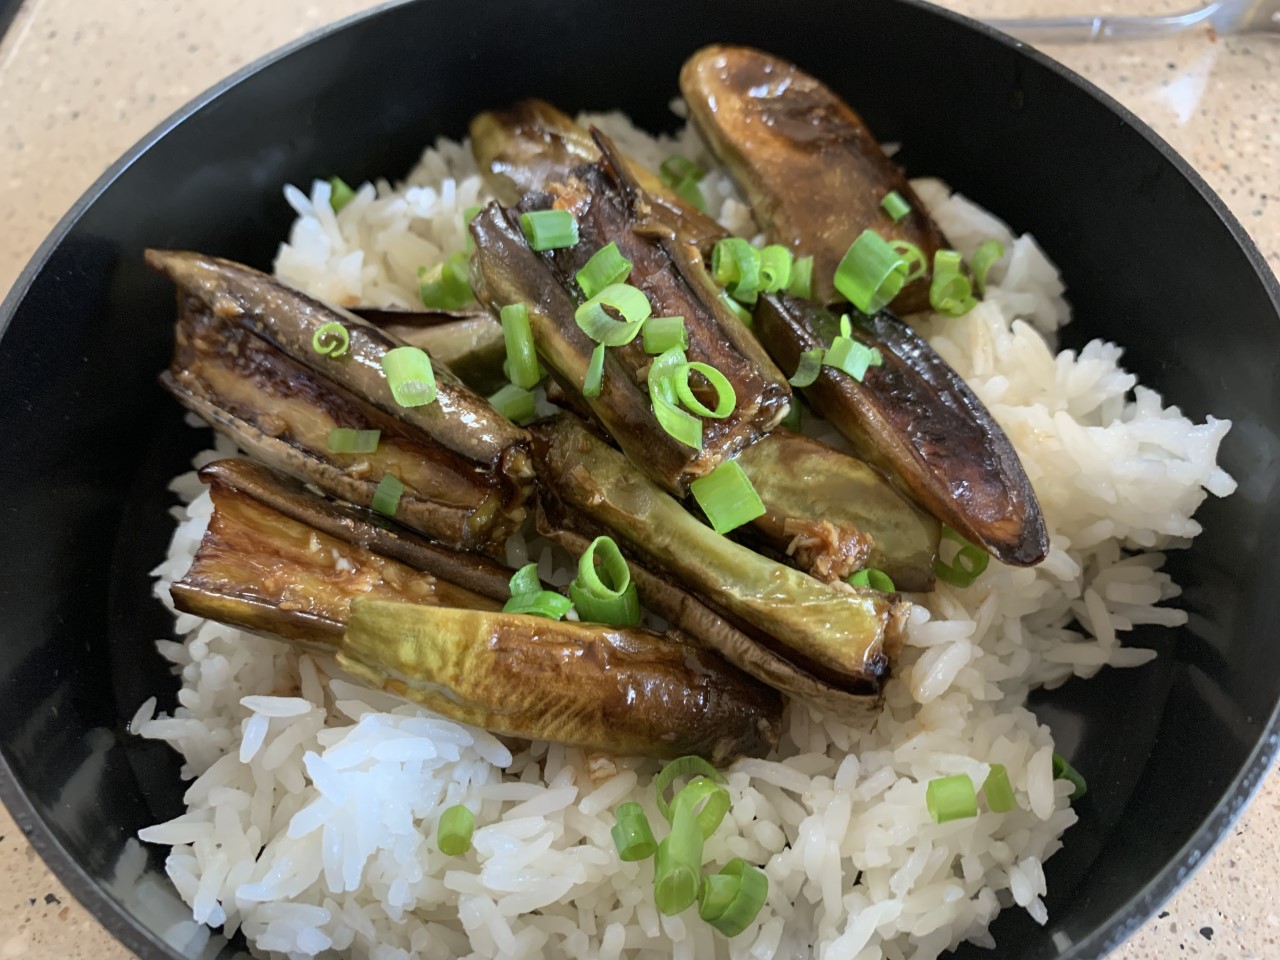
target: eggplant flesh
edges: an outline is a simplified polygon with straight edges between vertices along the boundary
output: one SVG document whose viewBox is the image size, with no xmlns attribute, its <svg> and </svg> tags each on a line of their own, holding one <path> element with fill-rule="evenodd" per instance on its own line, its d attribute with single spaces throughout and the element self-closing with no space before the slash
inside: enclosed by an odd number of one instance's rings
<svg viewBox="0 0 1280 960">
<path fill-rule="evenodd" d="M 438 608 L 370 599 L 356 602 L 342 644 L 338 662 L 368 683 L 415 701 L 447 717 L 506 735 L 567 743 L 594 750 L 670 758 L 695 753 L 721 765 L 739 756 L 763 754 L 778 741 L 782 706 L 781 697 L 675 631 L 659 634 L 649 630 L 557 621 L 533 616 Z"/>
<path fill-rule="evenodd" d="M 179 610 L 251 630 L 271 633 L 302 644 L 334 647 L 340 642 L 354 598 L 363 597 L 484 610 L 500 610 L 501 601 L 447 581 L 362 546 L 360 525 L 338 513 L 323 499 L 291 489 L 285 480 L 273 480 L 266 469 L 245 462 L 221 461 L 203 469 L 200 477 L 209 484 L 214 510 L 189 572 L 171 586 L 171 594 Z M 266 489 L 265 500 L 289 500 L 296 513 L 349 535 L 346 539 L 289 515 L 254 495 Z"/>
<path fill-rule="evenodd" d="M 870 367 L 861 382 L 834 368 L 823 366 L 817 380 L 804 390 L 808 402 L 849 440 L 856 455 L 882 470 L 907 496 L 945 524 L 1007 564 L 1027 567 L 1043 561 L 1049 550 L 1048 534 L 1035 492 L 1008 437 L 960 376 L 912 329 L 886 311 L 870 316 L 850 311 L 852 338 L 881 352 L 883 365 Z M 839 320 L 830 312 L 810 302 L 786 295 L 762 296 L 755 315 L 757 335 L 784 369 L 796 369 L 803 351 L 828 347 L 839 331 Z"/>
<path fill-rule="evenodd" d="M 773 548 L 790 556 L 799 568 L 824 581 L 843 580 L 858 570 L 868 566 L 885 572 L 900 590 L 919 592 L 932 590 L 940 535 L 939 522 L 907 501 L 874 468 L 817 440 L 787 430 L 777 430 L 745 449 L 736 459 L 766 506 L 766 514 L 754 521 L 750 529 Z"/>
<path fill-rule="evenodd" d="M 788 61 L 748 47 L 713 45 L 696 52 L 683 66 L 679 84 L 693 121 L 713 152 L 741 185 L 761 226 L 771 242 L 787 245 L 795 254 L 814 256 L 813 296 L 826 303 L 836 296 L 832 282 L 837 265 L 862 231 L 870 228 L 888 240 L 910 242 L 920 248 L 928 265 L 947 242 L 902 173 L 885 154 L 863 120 L 829 88 Z M 929 276 L 907 285 L 891 304 L 901 314 L 929 308 Z M 897 223 L 880 208 L 885 196 L 896 190 L 912 209 Z"/>
<path fill-rule="evenodd" d="M 405 344 L 418 347 L 430 355 L 434 363 L 442 363 L 467 386 L 481 394 L 488 395 L 497 391 L 509 381 L 502 368 L 506 358 L 504 335 L 499 322 L 486 311 L 415 311 L 357 307 L 352 312 Z"/>
<path fill-rule="evenodd" d="M 873 591 L 834 587 L 762 556 L 718 534 L 688 513 L 680 503 L 640 475 L 623 456 L 592 435 L 577 418 L 563 415 L 533 426 L 534 454 L 542 499 L 561 515 L 580 515 L 592 526 L 611 535 L 628 556 L 663 574 L 716 609 L 811 683 L 814 679 L 854 697 L 878 697 L 897 648 L 905 606 L 889 595 Z"/>
</svg>

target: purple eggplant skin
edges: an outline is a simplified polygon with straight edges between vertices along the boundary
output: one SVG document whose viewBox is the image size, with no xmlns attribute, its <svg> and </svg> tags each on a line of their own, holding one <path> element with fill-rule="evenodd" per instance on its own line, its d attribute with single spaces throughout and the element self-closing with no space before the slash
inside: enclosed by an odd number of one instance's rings
<svg viewBox="0 0 1280 960">
<path fill-rule="evenodd" d="M 862 382 L 826 365 L 815 382 L 803 391 L 816 412 L 830 421 L 851 442 L 856 455 L 880 469 L 909 497 L 929 513 L 1006 564 L 1025 567 L 1039 563 L 1049 554 L 1048 534 L 1035 492 L 1010 441 L 986 408 L 958 374 L 910 327 L 886 311 L 869 316 L 849 311 L 853 338 L 882 352 L 883 365 L 869 368 Z M 828 347 L 840 329 L 836 315 L 811 302 L 784 294 L 762 296 L 755 312 L 756 333 L 783 370 L 795 370 L 803 351 Z"/>
</svg>

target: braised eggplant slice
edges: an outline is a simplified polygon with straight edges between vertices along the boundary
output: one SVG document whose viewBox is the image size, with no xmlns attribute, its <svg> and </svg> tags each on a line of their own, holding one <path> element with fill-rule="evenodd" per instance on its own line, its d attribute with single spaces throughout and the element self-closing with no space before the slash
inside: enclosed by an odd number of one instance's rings
<svg viewBox="0 0 1280 960">
<path fill-rule="evenodd" d="M 601 160 L 600 150 L 590 132 L 554 106 L 539 99 L 525 99 L 505 109 L 483 112 L 471 120 L 470 131 L 473 154 L 489 188 L 503 205 L 515 206 L 527 193 L 544 190 L 549 184 L 565 181 L 576 167 Z M 657 214 L 691 242 L 705 250 L 726 233 L 715 220 L 677 196 L 651 170 L 630 158 L 623 158 L 627 168 L 653 201 Z"/>
<path fill-rule="evenodd" d="M 748 47 L 713 45 L 696 52 L 682 67 L 679 84 L 693 120 L 716 156 L 727 166 L 746 194 L 757 219 L 772 242 L 785 244 L 797 254 L 814 256 L 814 296 L 826 303 L 832 299 L 834 270 L 852 243 L 867 228 L 889 239 L 906 241 L 919 246 L 929 264 L 946 241 L 899 169 L 889 159 L 861 118 L 829 88 L 790 62 Z M 892 304 L 900 314 L 929 308 L 928 276 L 905 287 Z M 879 206 L 886 195 L 895 190 L 910 204 L 911 213 L 896 223 Z"/>
<path fill-rule="evenodd" d="M 485 610 L 500 610 L 503 599 L 487 596 L 422 571 L 370 547 L 380 541 L 378 528 L 255 464 L 236 460 L 215 462 L 200 472 L 209 487 L 215 509 L 189 572 L 171 586 L 171 595 L 180 610 L 247 629 L 272 633 L 301 643 L 336 646 L 341 640 L 353 598 L 366 597 Z M 478 557 L 457 554 L 442 564 L 444 549 L 418 540 L 418 558 L 454 569 L 472 568 L 471 578 L 491 593 L 507 584 L 495 565 Z M 411 547 L 401 555 L 410 555 L 417 537 L 389 534 Z"/>
<path fill-rule="evenodd" d="M 531 616 L 441 608 L 369 599 L 354 604 L 338 662 L 368 683 L 413 700 L 445 716 L 506 735 L 568 743 L 591 749 L 668 758 L 697 753 L 720 765 L 742 755 L 764 753 L 778 741 L 782 704 L 778 695 L 674 631 L 661 634 L 642 629 L 557 621 Z"/>
<path fill-rule="evenodd" d="M 905 606 L 886 594 L 832 586 L 762 556 L 718 534 L 692 516 L 680 503 L 640 475 L 623 456 L 590 433 L 578 419 L 563 415 L 533 426 L 534 455 L 542 500 L 559 502 L 548 510 L 564 515 L 580 515 L 587 523 L 610 534 L 631 558 L 662 572 L 699 597 L 801 674 L 856 697 L 877 697 L 890 669 Z M 732 659 L 732 651 L 720 651 Z"/>
<path fill-rule="evenodd" d="M 362 506 L 370 506 L 382 476 L 393 474 L 406 485 L 396 509 L 397 521 L 454 546 L 495 552 L 526 515 L 523 500 L 511 501 L 512 491 L 493 473 L 477 469 L 475 464 L 417 429 L 330 382 L 236 322 L 218 317 L 203 301 L 184 295 L 180 303 L 173 362 L 160 381 L 177 399 L 254 456 L 337 497 Z M 373 453 L 338 454 L 328 451 L 329 431 L 338 427 L 381 430 L 377 448 Z"/>
<path fill-rule="evenodd" d="M 870 367 L 862 382 L 826 365 L 813 385 L 805 389 L 805 398 L 851 442 L 857 455 L 885 472 L 908 497 L 966 538 L 984 547 L 1004 563 L 1020 566 L 1039 564 L 1049 552 L 1048 535 L 1036 496 L 1015 451 L 1002 429 L 957 373 L 911 328 L 885 311 L 869 317 L 850 310 L 853 338 L 882 352 L 883 365 Z M 786 295 L 761 297 L 756 314 L 756 333 L 783 369 L 796 369 L 801 352 L 829 346 L 840 327 L 834 314 L 810 302 Z"/>
<path fill-rule="evenodd" d="M 352 312 L 403 343 L 423 349 L 436 362 L 442 363 L 467 386 L 482 394 L 488 395 L 500 389 L 508 380 L 502 368 L 506 357 L 504 337 L 500 324 L 486 311 L 412 311 L 393 309 L 353 308 Z"/>
<path fill-rule="evenodd" d="M 902 498 L 877 470 L 819 441 L 790 431 L 777 430 L 745 449 L 737 459 L 768 510 L 751 528 L 772 547 L 792 556 L 797 566 L 823 581 L 842 580 L 865 566 L 883 570 L 902 591 L 927 591 L 933 589 L 940 532 L 939 522 Z"/>
</svg>

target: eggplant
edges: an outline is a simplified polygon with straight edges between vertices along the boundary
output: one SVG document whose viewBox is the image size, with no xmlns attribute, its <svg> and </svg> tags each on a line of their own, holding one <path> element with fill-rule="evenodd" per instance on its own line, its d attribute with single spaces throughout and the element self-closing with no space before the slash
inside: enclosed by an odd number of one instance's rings
<svg viewBox="0 0 1280 960">
<path fill-rule="evenodd" d="M 680 87 L 693 121 L 718 159 L 728 168 L 746 194 L 756 218 L 771 242 L 787 245 L 795 254 L 814 256 L 813 295 L 824 303 L 834 298 L 834 271 L 854 240 L 867 228 L 888 239 L 906 241 L 919 246 L 928 265 L 947 242 L 900 170 L 891 162 L 861 118 L 830 89 L 788 61 L 745 46 L 709 45 L 688 58 L 680 73 Z M 899 313 L 929 309 L 929 275 L 904 287 L 891 305 Z M 880 208 L 885 195 L 896 190 L 912 209 L 897 223 Z"/>
<path fill-rule="evenodd" d="M 455 546 L 494 553 L 526 516 L 531 483 L 527 435 L 464 385 L 443 364 L 436 364 L 437 400 L 423 407 L 403 408 L 394 402 L 379 363 L 387 350 L 402 344 L 348 313 L 332 309 L 250 268 L 196 254 L 148 251 L 148 263 L 170 275 L 179 285 L 179 321 L 173 362 L 161 381 L 180 401 L 258 457 L 341 498 L 368 506 L 383 475 L 393 473 L 406 485 L 396 518 L 417 530 Z M 381 430 L 378 450 L 374 454 L 338 455 L 327 451 L 328 432 L 334 427 Z M 316 352 L 310 343 L 316 331 L 330 321 L 342 324 L 350 335 L 349 351 L 339 359 Z"/>
<path fill-rule="evenodd" d="M 199 475 L 209 485 L 214 511 L 189 571 L 170 588 L 177 609 L 246 629 L 271 633 L 305 645 L 336 647 L 342 638 L 353 598 L 366 597 L 493 611 L 502 607 L 510 573 L 489 560 L 449 551 L 410 535 L 384 530 L 350 510 L 308 492 L 299 485 L 247 460 L 228 460 L 211 463 Z M 442 570 L 470 583 L 471 589 L 440 577 Z"/>
<path fill-rule="evenodd" d="M 777 430 L 743 450 L 737 460 L 766 506 L 766 514 L 753 522 L 750 529 L 770 546 L 790 555 L 799 568 L 825 581 L 843 580 L 858 570 L 868 566 L 886 572 L 898 589 L 915 592 L 932 591 L 941 529 L 937 521 L 907 501 L 875 469 L 815 439 L 785 430 Z"/>
<path fill-rule="evenodd" d="M 762 674 L 740 650 L 717 647 L 732 663 L 791 694 L 800 696 L 816 682 L 848 697 L 852 708 L 860 698 L 878 698 L 897 649 L 906 606 L 887 594 L 826 584 L 765 557 L 718 534 L 688 513 L 679 502 L 639 474 L 623 456 L 590 433 L 579 419 L 562 414 L 532 426 L 534 461 L 539 479 L 540 503 L 566 527 L 584 536 L 610 533 L 628 557 L 660 573 L 695 595 L 783 663 L 797 681 Z"/>
<path fill-rule="evenodd" d="M 670 758 L 693 753 L 723 765 L 740 756 L 763 754 L 777 743 L 781 727 L 782 698 L 675 631 L 660 634 L 646 629 L 557 621 L 542 617 L 441 608 L 369 599 L 355 602 L 338 658 L 340 664 L 369 684 L 417 702 L 446 717 L 506 735 L 566 743 L 592 750 Z"/>
<path fill-rule="evenodd" d="M 958 374 L 910 327 L 886 311 L 869 316 L 849 311 L 853 339 L 882 353 L 883 365 L 870 367 L 861 382 L 832 367 L 823 366 L 817 380 L 803 391 L 809 403 L 847 438 L 858 456 L 884 472 L 905 495 L 967 539 L 979 544 L 1007 565 L 1031 566 L 1046 558 L 1049 548 L 1048 534 L 1035 492 L 1010 441 L 986 408 Z M 756 310 L 756 333 L 783 369 L 796 370 L 803 351 L 828 347 L 840 329 L 835 315 L 811 302 L 783 294 L 762 296 Z"/>
<path fill-rule="evenodd" d="M 576 167 L 600 161 L 601 152 L 591 133 L 555 107 L 539 99 L 525 99 L 503 110 L 487 111 L 476 116 L 470 124 L 471 148 L 486 184 L 502 204 L 514 207 L 527 193 L 544 190 L 549 184 L 565 181 Z M 714 219 L 679 197 L 649 169 L 631 158 L 619 157 L 653 202 L 656 214 L 705 252 L 726 233 Z"/>
<path fill-rule="evenodd" d="M 498 321 L 486 311 L 415 311 L 356 307 L 352 312 L 403 343 L 423 349 L 436 362 L 442 363 L 467 386 L 483 395 L 493 394 L 509 381 L 502 368 L 506 358 L 505 342 L 502 329 Z"/>
</svg>

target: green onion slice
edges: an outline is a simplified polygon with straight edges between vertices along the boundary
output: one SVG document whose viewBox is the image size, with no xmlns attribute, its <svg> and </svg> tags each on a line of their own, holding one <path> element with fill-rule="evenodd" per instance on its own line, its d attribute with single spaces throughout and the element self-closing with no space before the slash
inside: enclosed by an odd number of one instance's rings
<svg viewBox="0 0 1280 960">
<path fill-rule="evenodd" d="M 611 242 L 594 253 L 587 262 L 576 274 L 576 280 L 585 297 L 590 298 L 595 296 L 611 284 L 623 283 L 631 273 L 632 263 L 621 255 L 615 242 Z"/>
<path fill-rule="evenodd" d="M 606 535 L 594 539 L 579 559 L 577 576 L 570 585 L 569 592 L 574 606 L 582 620 L 621 626 L 636 626 L 640 621 L 640 608 L 636 587 L 631 577 L 629 567 L 615 541 Z M 600 562 L 600 570 L 596 564 L 597 558 Z"/>
<path fill-rule="evenodd" d="M 787 292 L 795 296 L 808 299 L 812 294 L 813 256 L 798 257 L 792 263 L 790 279 L 786 288 Z"/>
<path fill-rule="evenodd" d="M 458 856 L 466 853 L 471 847 L 474 830 L 474 814 L 466 807 L 458 803 L 446 809 L 440 816 L 437 826 L 437 845 L 441 852 L 449 856 Z"/>
<path fill-rule="evenodd" d="M 355 190 L 340 177 L 334 176 L 329 179 L 331 190 L 330 205 L 336 215 L 355 198 Z"/>
<path fill-rule="evenodd" d="M 706 212 L 705 199 L 696 179 L 692 177 L 687 177 L 672 186 L 673 191 L 682 200 L 700 211 Z"/>
<path fill-rule="evenodd" d="M 647 380 L 651 402 L 655 416 L 663 430 L 677 440 L 696 449 L 702 449 L 702 423 L 698 418 L 679 407 L 674 378 L 679 367 L 687 361 L 683 348 L 673 347 L 657 357 L 650 366 Z"/>
<path fill-rule="evenodd" d="M 888 216 L 895 222 L 899 222 L 911 212 L 911 206 L 901 195 L 897 190 L 889 192 L 883 199 L 881 205 Z"/>
<path fill-rule="evenodd" d="M 970 264 L 975 286 L 981 294 L 985 294 L 988 274 L 992 266 L 1004 256 L 1004 247 L 998 240 L 989 239 L 982 243 L 974 253 Z"/>
<path fill-rule="evenodd" d="M 431 361 L 427 354 L 418 347 L 407 346 L 394 348 L 383 355 L 381 365 L 395 401 L 402 407 L 416 407 L 431 403 L 437 397 L 437 386 Z"/>
<path fill-rule="evenodd" d="M 802 352 L 800 356 L 796 372 L 788 382 L 793 386 L 799 388 L 810 386 L 815 382 L 820 374 L 826 352 L 822 347 Z"/>
<path fill-rule="evenodd" d="M 769 885 L 767 875 L 759 868 L 740 858 L 734 858 L 719 871 L 705 878 L 699 898 L 699 916 L 727 937 L 734 937 L 745 931 L 756 918 L 767 899 Z"/>
<path fill-rule="evenodd" d="M 907 266 L 905 261 L 886 240 L 868 228 L 854 241 L 837 267 L 834 278 L 835 288 L 863 313 L 874 313 L 889 304 L 905 285 Z"/>
<path fill-rule="evenodd" d="M 793 259 L 791 252 L 784 246 L 776 244 L 765 246 L 760 252 L 760 289 L 764 292 L 775 292 L 786 289 L 791 279 Z"/>
<path fill-rule="evenodd" d="M 712 262 L 712 272 L 714 280 L 725 288 L 734 299 L 751 303 L 761 288 L 761 252 L 741 237 L 729 237 L 718 241 L 713 249 Z"/>
<path fill-rule="evenodd" d="M 990 559 L 989 554 L 980 547 L 970 542 L 948 526 L 942 526 L 942 538 L 958 543 L 961 547 L 949 563 L 942 561 L 940 557 L 935 566 L 935 573 L 938 578 L 951 585 L 962 589 L 971 586 L 986 569 Z"/>
<path fill-rule="evenodd" d="M 907 264 L 907 272 L 904 284 L 909 284 L 924 277 L 928 271 L 928 265 L 927 260 L 921 249 L 916 245 L 907 241 L 895 240 L 890 245 L 894 251 L 901 255 Z"/>
<path fill-rule="evenodd" d="M 381 431 L 377 429 L 367 430 L 348 428 L 334 428 L 330 430 L 327 442 L 327 449 L 333 454 L 354 454 L 373 453 L 378 449 Z"/>
<path fill-rule="evenodd" d="M 667 317 L 650 317 L 642 326 L 643 347 L 646 353 L 655 355 L 663 353 L 674 347 L 688 349 L 688 335 L 683 316 L 669 316 Z"/>
<path fill-rule="evenodd" d="M 536 396 L 531 392 L 513 384 L 507 384 L 487 399 L 489 403 L 505 417 L 517 423 L 523 423 L 532 419 L 536 412 Z"/>
<path fill-rule="evenodd" d="M 691 775 L 706 778 L 716 783 L 723 782 L 723 777 L 716 768 L 699 755 L 687 755 L 672 760 L 666 764 L 653 780 L 657 804 L 660 813 L 669 823 L 672 819 L 672 808 L 665 795 L 667 790 L 677 779 Z"/>
<path fill-rule="evenodd" d="M 699 776 L 690 781 L 674 798 L 671 805 L 672 821 L 678 815 L 677 808 L 682 804 L 689 806 L 695 814 L 701 832 L 704 839 L 710 838 L 723 820 L 730 807 L 730 798 L 728 792 L 723 786 L 707 777 Z"/>
<path fill-rule="evenodd" d="M 868 369 L 873 366 L 883 366 L 883 356 L 879 349 L 866 346 L 848 336 L 842 335 L 835 338 L 823 357 L 823 365 L 838 369 L 847 374 L 857 381 L 862 382 Z"/>
<path fill-rule="evenodd" d="M 866 568 L 856 572 L 845 581 L 852 586 L 869 588 L 881 592 L 892 593 L 897 591 L 891 578 L 882 571 L 875 568 Z"/>
<path fill-rule="evenodd" d="M 374 511 L 388 517 L 394 517 L 401 497 L 405 490 L 405 484 L 392 474 L 385 474 L 380 481 L 372 498 L 371 507 Z"/>
<path fill-rule="evenodd" d="M 350 335 L 342 324 L 335 322 L 327 322 L 319 327 L 313 334 L 312 343 L 312 349 L 317 353 L 335 358 L 340 357 L 347 353 L 350 343 Z"/>
<path fill-rule="evenodd" d="M 701 883 L 701 867 L 703 852 L 703 838 L 696 815 L 687 803 L 676 807 L 669 834 L 659 843 L 655 856 L 654 903 L 663 914 L 674 915 L 685 910 L 696 901 Z"/>
<path fill-rule="evenodd" d="M 1070 800 L 1076 800 L 1084 796 L 1087 792 L 1087 783 L 1081 774 L 1060 754 L 1054 753 L 1052 759 L 1052 767 L 1054 779 L 1066 780 L 1073 785 L 1073 791 L 1070 796 Z"/>
<path fill-rule="evenodd" d="M 560 594 L 546 589 L 531 593 L 524 593 L 510 598 L 503 606 L 502 613 L 538 616 L 554 620 L 561 620 L 573 606 L 572 600 Z"/>
<path fill-rule="evenodd" d="M 752 313 L 735 300 L 727 291 L 721 291 L 719 299 L 724 306 L 745 326 L 750 329 L 754 324 L 754 319 Z"/>
<path fill-rule="evenodd" d="M 593 349 L 585 375 L 582 390 L 583 395 L 588 398 L 596 398 L 600 396 L 602 389 L 606 346 L 602 342 Z"/>
<path fill-rule="evenodd" d="M 690 486 L 691 492 L 717 533 L 726 533 L 765 514 L 765 507 L 746 474 L 736 461 L 725 461 L 708 474 L 693 481 Z"/>
<path fill-rule="evenodd" d="M 541 379 L 527 305 L 521 302 L 503 306 L 500 313 L 507 359 L 507 373 L 514 385 L 528 390 L 532 389 Z"/>
<path fill-rule="evenodd" d="M 577 307 L 574 317 L 579 327 L 593 340 L 606 346 L 621 346 L 631 342 L 639 333 L 643 324 L 652 314 L 652 306 L 642 290 L 630 285 L 618 283 L 609 285 Z M 610 308 L 623 317 L 621 321 L 610 315 L 606 308 Z"/>
<path fill-rule="evenodd" d="M 961 257 L 955 250 L 938 250 L 934 257 L 933 276 L 930 287 L 930 304 L 936 312 L 952 317 L 958 317 L 967 313 L 975 306 L 977 301 L 972 295 L 972 283 L 961 271 Z"/>
<path fill-rule="evenodd" d="M 620 805 L 616 812 L 616 822 L 611 831 L 620 859 L 625 862 L 633 862 L 647 859 L 655 854 L 657 847 L 650 825 L 642 807 L 639 803 L 628 802 Z"/>
<path fill-rule="evenodd" d="M 510 593 L 513 597 L 542 591 L 542 584 L 538 574 L 538 568 L 536 563 L 528 563 L 519 569 L 511 578 L 509 584 Z"/>
<path fill-rule="evenodd" d="M 802 423 L 801 405 L 794 396 L 789 405 L 787 413 L 779 423 L 779 427 L 794 432 L 800 432 Z"/>
<path fill-rule="evenodd" d="M 959 819 L 969 818 L 977 816 L 977 798 L 971 779 L 965 774 L 957 775 L 933 779 L 928 783 L 926 793 L 926 803 L 929 814 L 936 823 L 940 824 Z"/>
<path fill-rule="evenodd" d="M 562 209 L 550 209 L 525 212 L 520 216 L 520 223 L 522 231 L 531 248 L 536 251 L 544 251 L 574 246 L 579 242 L 578 225 L 572 213 Z"/>
<path fill-rule="evenodd" d="M 468 273 L 469 258 L 466 252 L 457 252 L 430 270 L 421 267 L 418 273 L 420 299 L 428 309 L 457 310 L 475 300 Z"/>
<path fill-rule="evenodd" d="M 1013 809 L 1015 805 L 1015 796 L 1007 770 L 1002 764 L 992 764 L 987 778 L 982 788 L 990 811 L 996 813 L 1004 813 Z"/>
<path fill-rule="evenodd" d="M 673 375 L 677 395 L 683 405 L 695 415 L 717 419 L 727 418 L 733 411 L 736 405 L 736 391 L 728 379 L 714 367 L 702 362 L 687 362 L 679 367 Z M 689 382 L 689 375 L 695 372 L 701 374 L 709 383 L 716 393 L 716 406 L 710 409 L 699 400 Z"/>
<path fill-rule="evenodd" d="M 685 179 L 690 178 L 696 182 L 701 180 L 706 174 L 706 170 L 698 163 L 680 154 L 673 154 L 662 162 L 659 168 L 660 179 L 669 186 L 674 186 Z"/>
</svg>

